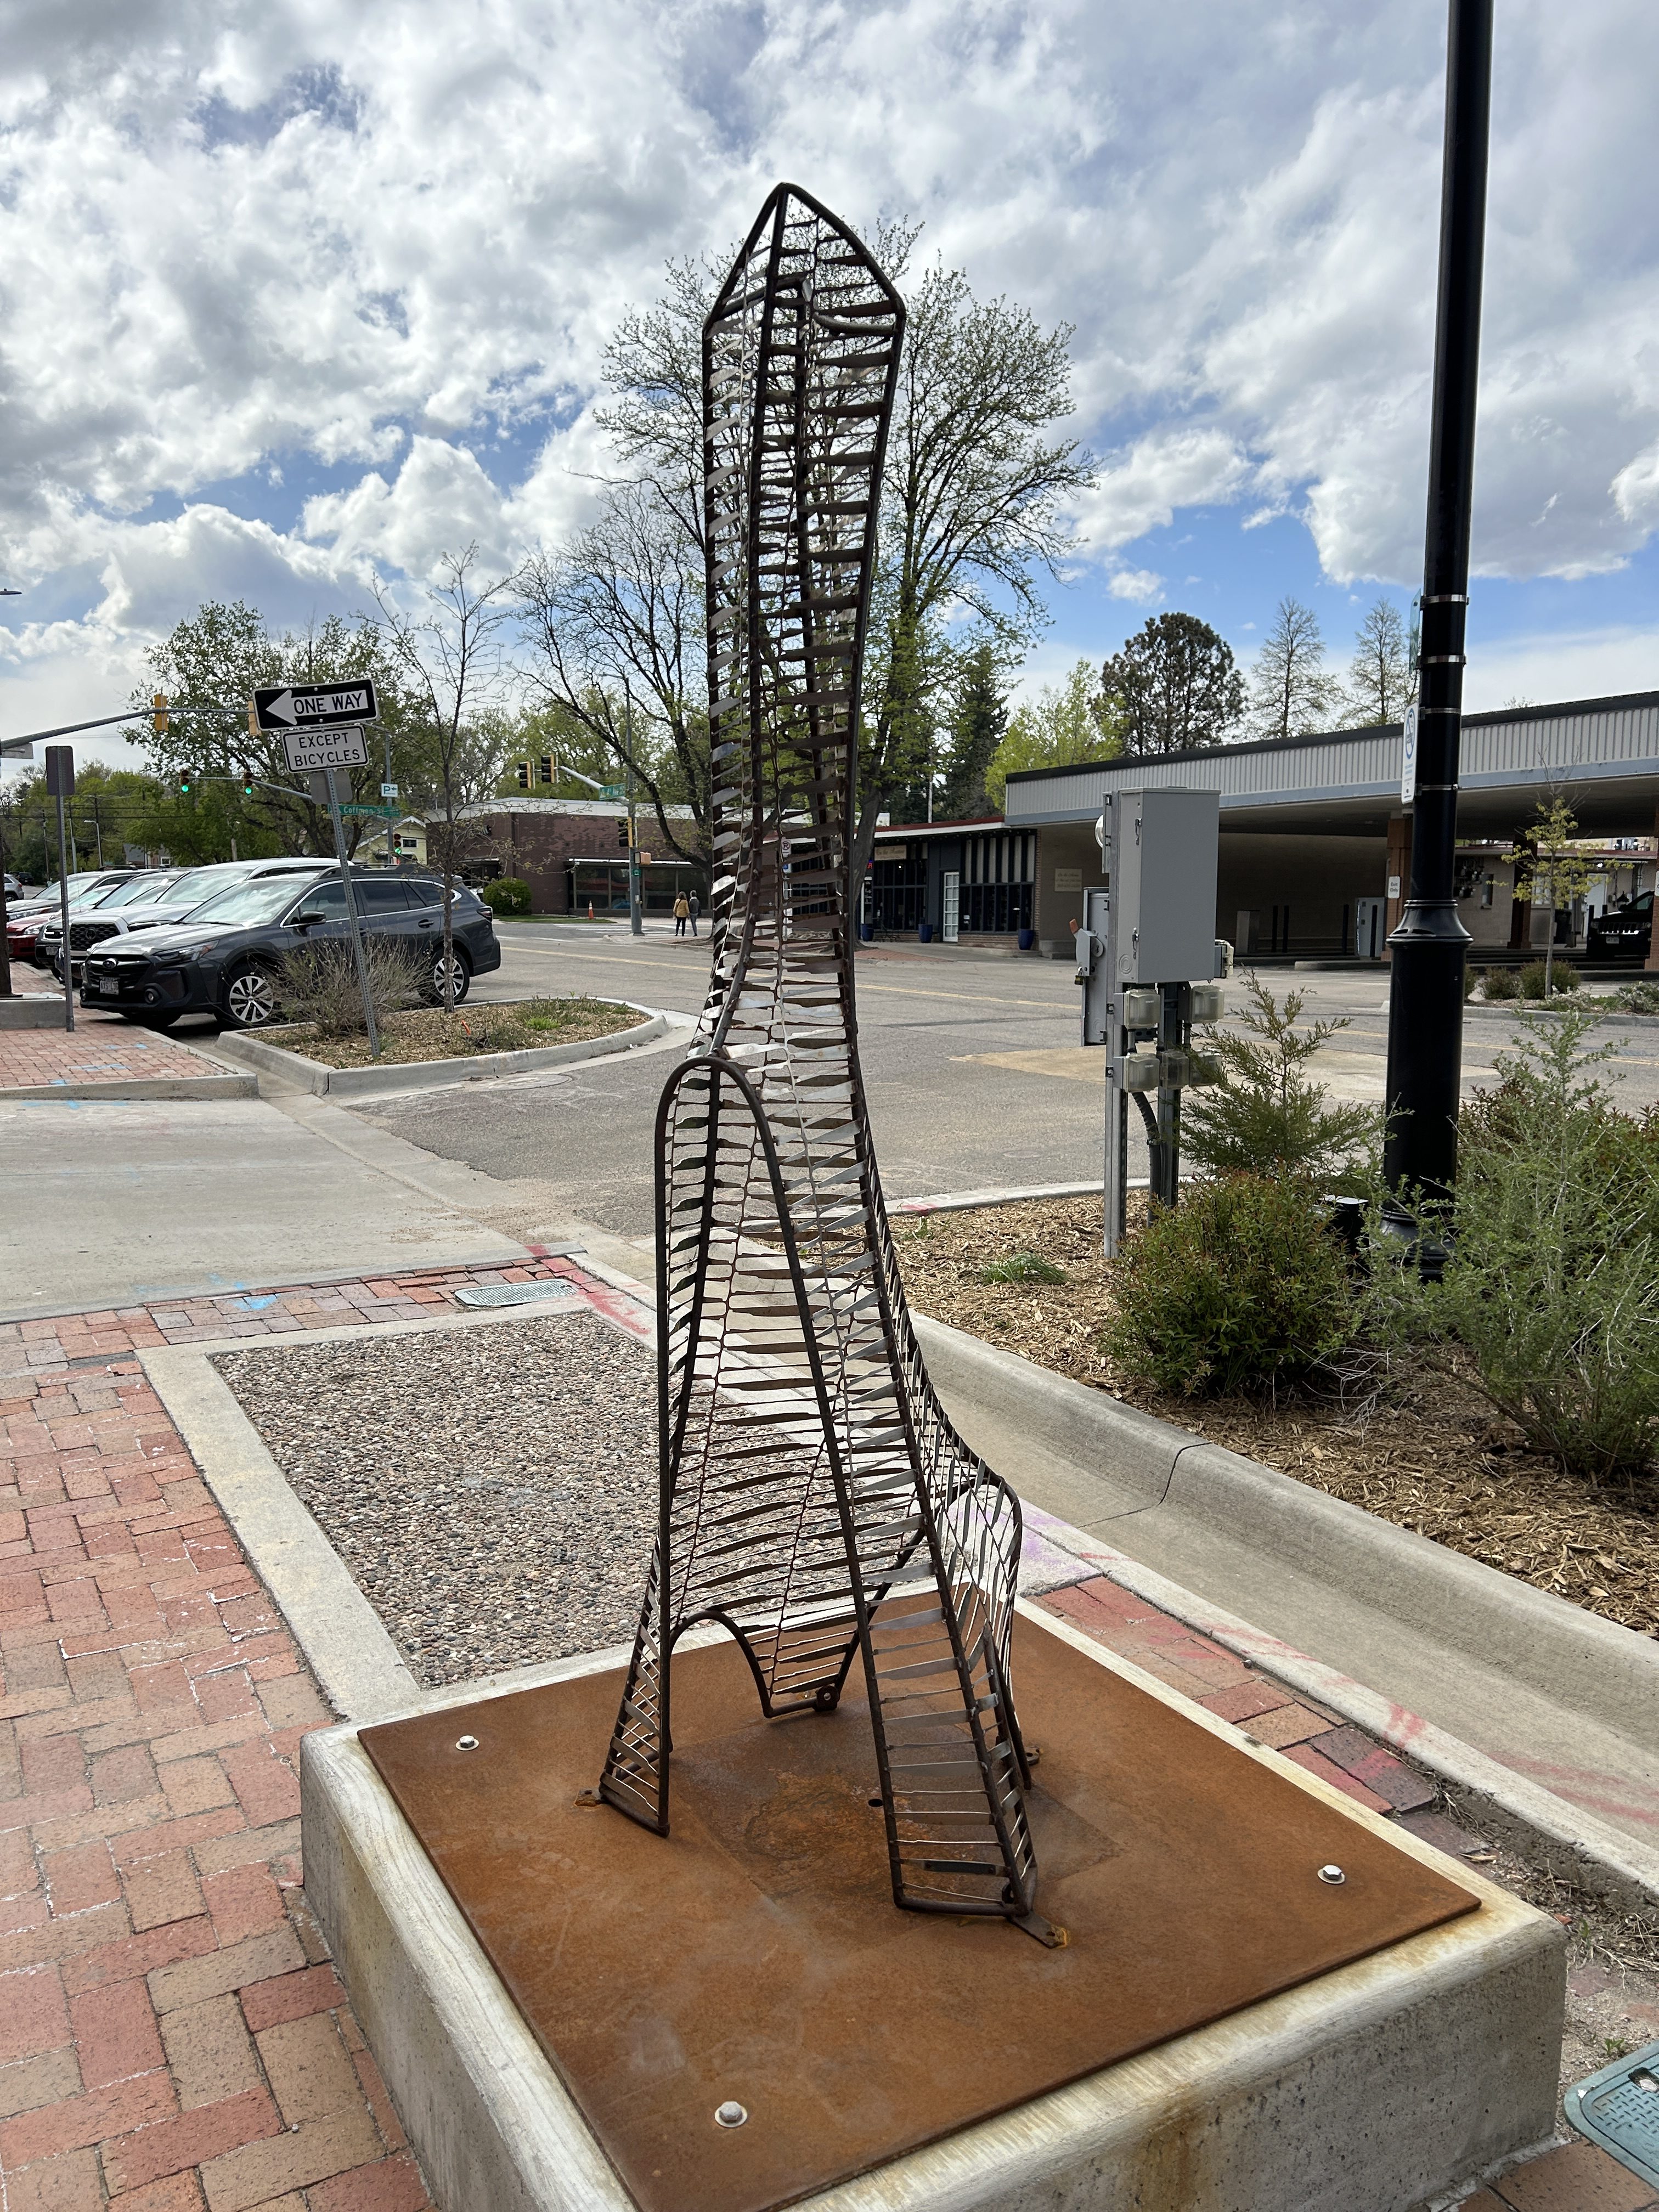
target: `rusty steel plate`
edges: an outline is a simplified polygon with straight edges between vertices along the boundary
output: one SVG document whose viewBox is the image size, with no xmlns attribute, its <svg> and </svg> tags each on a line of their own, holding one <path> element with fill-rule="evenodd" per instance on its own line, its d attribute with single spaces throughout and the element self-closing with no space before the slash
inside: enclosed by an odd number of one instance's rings
<svg viewBox="0 0 1659 2212">
<path fill-rule="evenodd" d="M 868 1711 L 852 1686 L 836 1713 L 761 1722 L 749 1668 L 730 1642 L 675 1659 L 672 1834 L 659 1838 L 610 1808 L 576 1803 L 598 1778 L 614 1720 L 620 1674 L 596 1674 L 362 1730 L 361 1740 L 499 1974 L 642 2212 L 765 2212 L 1477 1907 L 1471 1893 L 1021 1616 L 1012 1645 L 1020 1709 L 1042 1756 L 1030 1803 L 1042 1912 L 1068 1931 L 1066 1948 L 1050 1950 L 1005 1921 L 921 1916 L 894 1906 Z M 744 2124 L 718 2126 L 715 2108 L 731 2100 L 747 2111 Z"/>
</svg>

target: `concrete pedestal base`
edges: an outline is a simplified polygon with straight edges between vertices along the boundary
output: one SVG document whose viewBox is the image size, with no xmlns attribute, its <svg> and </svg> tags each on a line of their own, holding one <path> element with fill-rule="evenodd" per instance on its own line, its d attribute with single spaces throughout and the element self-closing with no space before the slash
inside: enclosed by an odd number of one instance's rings
<svg viewBox="0 0 1659 2212">
<path fill-rule="evenodd" d="M 1414 2212 L 1550 2133 L 1564 2001 L 1565 1936 L 1560 1926 L 1459 1869 L 1482 1908 L 801 2200 L 813 2212 Z M 304 1748 L 304 1836 L 308 1896 L 334 1948 L 337 1964 L 442 2212 L 629 2212 L 633 2203 L 348 1726 L 308 1737 Z M 1437 1864 L 1435 1855 L 1054 1620 L 1032 1611 L 1028 1618 L 1227 1741 L 1240 1760 L 1258 1759 L 1411 1856 Z M 571 1661 L 514 1680 L 514 1689 L 617 1665 L 614 1651 Z M 476 1685 L 424 1700 L 425 1708 L 475 1703 Z"/>
</svg>

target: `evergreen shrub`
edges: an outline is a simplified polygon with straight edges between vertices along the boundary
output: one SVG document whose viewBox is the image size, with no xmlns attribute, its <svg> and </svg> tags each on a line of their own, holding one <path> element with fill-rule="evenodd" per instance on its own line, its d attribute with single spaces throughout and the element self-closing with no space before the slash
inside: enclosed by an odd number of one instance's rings
<svg viewBox="0 0 1659 2212">
<path fill-rule="evenodd" d="M 1117 1311 L 1104 1336 L 1108 1352 L 1127 1370 L 1168 1392 L 1192 1395 L 1256 1391 L 1298 1378 L 1351 1340 L 1355 1310 L 1343 1252 L 1327 1226 L 1316 1190 L 1304 1181 L 1236 1173 L 1184 1188 L 1178 1210 L 1156 1210 L 1147 1225 L 1126 1243 L 1113 1278 Z"/>
</svg>

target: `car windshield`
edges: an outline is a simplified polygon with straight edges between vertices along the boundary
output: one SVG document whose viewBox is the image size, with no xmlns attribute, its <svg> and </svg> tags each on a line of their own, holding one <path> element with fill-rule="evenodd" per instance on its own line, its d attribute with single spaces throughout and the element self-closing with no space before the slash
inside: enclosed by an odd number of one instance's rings
<svg viewBox="0 0 1659 2212">
<path fill-rule="evenodd" d="M 131 878 L 123 878 L 114 882 L 100 882 L 94 878 L 85 890 L 77 892 L 71 888 L 69 901 L 72 906 L 95 907 L 106 905 L 118 893 L 128 890 Z"/>
<path fill-rule="evenodd" d="M 177 878 L 170 873 L 142 875 L 119 885 L 106 897 L 98 902 L 103 908 L 113 908 L 138 903 L 163 896 Z"/>
<path fill-rule="evenodd" d="M 156 902 L 188 908 L 198 905 L 218 890 L 232 887 L 246 880 L 246 870 L 239 864 L 219 864 L 191 870 L 179 876 L 162 890 L 151 892 Z"/>
<path fill-rule="evenodd" d="M 249 927 L 278 920 L 295 902 L 302 885 L 291 875 L 252 880 L 221 891 L 194 910 L 190 917 L 191 924 L 210 923 Z"/>
</svg>

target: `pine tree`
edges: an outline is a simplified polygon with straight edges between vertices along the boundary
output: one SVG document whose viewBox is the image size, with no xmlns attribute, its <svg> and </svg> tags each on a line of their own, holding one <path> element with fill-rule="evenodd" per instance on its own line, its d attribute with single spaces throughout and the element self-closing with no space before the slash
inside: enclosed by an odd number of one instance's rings
<svg viewBox="0 0 1659 2212">
<path fill-rule="evenodd" d="M 1007 727 L 1008 712 L 994 646 L 985 641 L 966 655 L 962 664 L 951 726 L 951 745 L 940 800 L 940 810 L 946 819 L 975 819 L 994 811 L 987 789 L 986 777 Z"/>
<path fill-rule="evenodd" d="M 1101 701 L 1122 729 L 1129 751 L 1139 757 L 1219 746 L 1243 713 L 1244 692 L 1231 648 L 1212 627 L 1189 613 L 1167 612 L 1152 618 L 1102 666 Z"/>
</svg>

